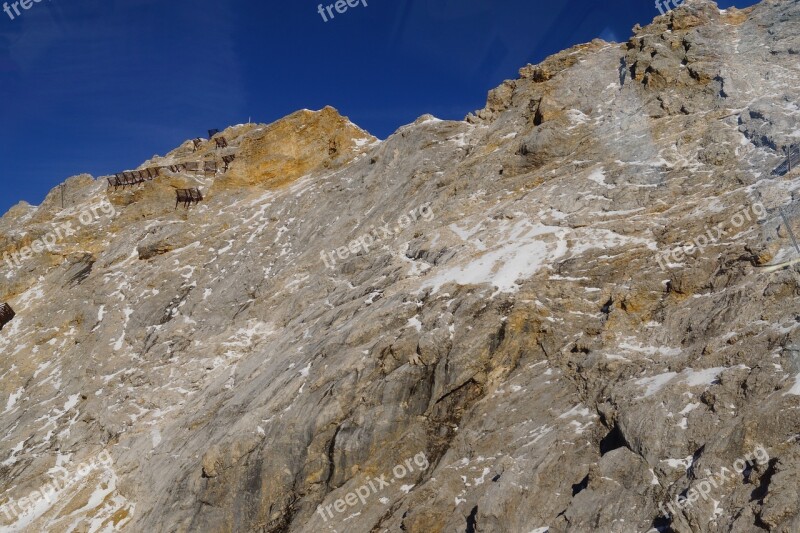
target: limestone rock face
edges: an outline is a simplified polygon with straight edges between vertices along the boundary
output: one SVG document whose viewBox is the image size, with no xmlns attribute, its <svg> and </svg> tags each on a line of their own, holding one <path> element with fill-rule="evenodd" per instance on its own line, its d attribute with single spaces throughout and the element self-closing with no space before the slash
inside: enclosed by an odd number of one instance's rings
<svg viewBox="0 0 800 533">
<path fill-rule="evenodd" d="M 367 146 L 377 141 L 374 137 L 357 127 L 329 106 L 318 112 L 304 110 L 293 114 L 269 126 L 257 129 L 243 140 L 236 155 L 237 159 L 224 181 L 231 186 L 260 185 L 270 188 L 283 186 L 313 172 L 325 169 L 337 170 L 365 151 Z"/>
<path fill-rule="evenodd" d="M 638 532 L 797 531 L 800 422 L 800 275 L 787 263 L 798 256 L 780 211 L 800 236 L 799 173 L 773 174 L 798 135 L 800 2 L 765 1 L 751 9 L 721 11 L 711 2 L 692 0 L 635 32 L 625 45 L 597 41 L 559 53 L 489 93 L 486 107 L 458 122 L 424 116 L 380 142 L 329 108 L 295 113 L 270 125 L 235 125 L 222 132 L 228 146 L 191 141 L 139 167 L 174 166 L 151 182 L 116 190 L 86 175 L 69 179 L 39 206 L 17 205 L 0 220 L 0 302 L 9 302 L 17 314 L 0 333 L 0 527 L 7 531 L 334 532 Z M 219 161 L 235 154 L 228 172 L 205 175 L 175 165 Z M 175 188 L 201 188 L 205 200 L 187 209 L 175 206 Z"/>
</svg>

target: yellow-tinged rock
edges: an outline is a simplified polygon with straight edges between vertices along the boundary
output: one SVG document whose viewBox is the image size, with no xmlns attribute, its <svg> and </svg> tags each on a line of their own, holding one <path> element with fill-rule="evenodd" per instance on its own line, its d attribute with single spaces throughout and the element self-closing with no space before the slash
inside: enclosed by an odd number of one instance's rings
<svg viewBox="0 0 800 533">
<path fill-rule="evenodd" d="M 318 111 L 303 110 L 292 114 L 248 136 L 242 141 L 236 161 L 224 179 L 217 182 L 216 187 L 235 187 L 261 185 L 271 188 L 280 187 L 320 169 L 336 169 L 346 164 L 365 151 L 377 139 L 352 123 L 330 106 Z"/>
</svg>

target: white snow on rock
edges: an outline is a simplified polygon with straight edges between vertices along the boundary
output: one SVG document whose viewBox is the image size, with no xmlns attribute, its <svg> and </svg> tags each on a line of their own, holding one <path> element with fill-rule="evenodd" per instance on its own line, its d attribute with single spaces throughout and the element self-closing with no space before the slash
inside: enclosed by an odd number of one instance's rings
<svg viewBox="0 0 800 533">
<path fill-rule="evenodd" d="M 786 395 L 796 395 L 800 396 L 800 374 L 797 374 L 795 378 L 795 382 L 791 388 L 783 394 Z"/>
<path fill-rule="evenodd" d="M 639 378 L 634 383 L 641 387 L 646 387 L 645 394 L 638 399 L 650 397 L 658 392 L 677 377 L 676 383 L 683 384 L 689 387 L 707 387 L 715 383 L 718 379 L 721 373 L 730 367 L 715 367 L 701 370 L 695 370 L 691 368 L 684 369 L 680 374 L 676 372 L 668 372 L 649 377 Z M 747 368 L 740 364 L 737 368 Z"/>
<path fill-rule="evenodd" d="M 435 294 L 447 283 L 454 282 L 461 285 L 480 284 L 488 283 L 492 285 L 500 292 L 515 292 L 517 288 L 517 280 L 531 277 L 541 268 L 567 253 L 567 245 L 565 237 L 568 231 L 562 228 L 531 223 L 527 220 L 521 220 L 504 230 L 494 246 L 482 253 L 478 253 L 475 259 L 462 264 L 443 268 L 436 272 L 423 284 L 423 288 L 432 288 Z"/>
<path fill-rule="evenodd" d="M 651 377 L 636 379 L 635 384 L 646 388 L 644 395 L 638 398 L 647 398 L 657 393 L 678 374 L 675 372 L 668 372 Z"/>
</svg>

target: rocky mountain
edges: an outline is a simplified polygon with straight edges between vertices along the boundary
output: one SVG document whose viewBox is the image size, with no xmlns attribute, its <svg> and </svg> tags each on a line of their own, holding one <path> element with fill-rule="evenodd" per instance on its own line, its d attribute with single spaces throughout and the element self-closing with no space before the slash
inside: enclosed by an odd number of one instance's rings
<svg viewBox="0 0 800 533">
<path fill-rule="evenodd" d="M 799 174 L 794 168 L 776 172 L 800 137 L 800 1 L 768 0 L 746 10 L 720 10 L 713 2 L 688 0 L 619 44 L 596 41 L 558 53 L 490 92 L 486 107 L 461 121 L 441 121 L 427 114 L 381 142 L 331 109 L 298 112 L 271 125 L 236 125 L 197 146 L 191 141 L 137 169 L 160 169 L 156 178 L 120 188 L 87 175 L 75 176 L 53 190 L 39 207 L 19 203 L 0 219 L 0 299 L 17 313 L 0 333 L 0 531 L 97 532 L 620 532 L 800 532 L 797 480 L 800 469 L 800 288 L 793 237 L 800 233 Z M 176 190 L 197 187 L 204 200 L 176 207 Z M 227 172 L 191 170 L 207 160 L 221 166 L 223 156 L 236 156 Z"/>
</svg>

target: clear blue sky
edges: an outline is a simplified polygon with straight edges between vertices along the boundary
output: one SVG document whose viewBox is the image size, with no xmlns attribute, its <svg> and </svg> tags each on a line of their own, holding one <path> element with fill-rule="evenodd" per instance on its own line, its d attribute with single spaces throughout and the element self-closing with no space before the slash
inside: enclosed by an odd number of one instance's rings
<svg viewBox="0 0 800 533">
<path fill-rule="evenodd" d="M 0 10 L 0 157 L 0 214 L 22 199 L 38 205 L 50 189 L 69 176 L 85 172 L 97 176 L 135 167 L 153 155 L 166 153 L 186 139 L 206 135 L 206 130 L 244 122 L 271 122 L 301 108 L 319 109 L 329 104 L 381 139 L 425 112 L 447 119 L 459 119 L 484 105 L 487 91 L 509 78 L 515 78 L 519 68 L 560 50 L 596 37 L 625 42 L 634 23 L 648 23 L 658 12 L 651 0 L 369 0 L 325 22 L 318 12 L 319 0 L 42 0 L 12 19 Z M 753 5 L 753 0 L 722 0 L 719 7 Z"/>
</svg>

